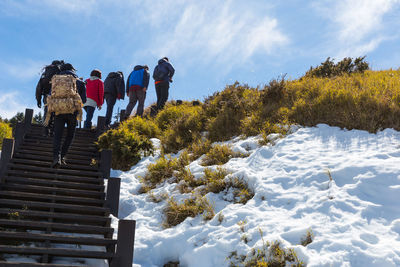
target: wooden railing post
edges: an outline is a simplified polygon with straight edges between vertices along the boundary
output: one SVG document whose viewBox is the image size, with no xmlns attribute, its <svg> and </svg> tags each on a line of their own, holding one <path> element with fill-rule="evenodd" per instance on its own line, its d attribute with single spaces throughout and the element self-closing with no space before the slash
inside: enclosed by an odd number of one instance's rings
<svg viewBox="0 0 400 267">
<path fill-rule="evenodd" d="M 110 150 L 102 150 L 100 154 L 100 170 L 103 174 L 103 178 L 107 180 L 110 176 L 111 165 L 112 157 L 112 151 Z"/>
<path fill-rule="evenodd" d="M 117 246 L 116 251 L 115 258 L 112 259 L 110 266 L 113 267 L 131 267 L 133 262 L 134 248 L 134 240 L 135 236 L 136 220 L 119 220 Z"/>
<path fill-rule="evenodd" d="M 116 217 L 118 217 L 119 204 L 120 194 L 120 187 L 121 179 L 119 178 L 112 177 L 108 179 L 107 189 L 106 198 L 106 207 L 110 208 L 110 213 Z"/>
<path fill-rule="evenodd" d="M 25 123 L 21 122 L 18 122 L 16 125 L 14 136 L 15 140 L 15 149 L 17 149 L 18 148 L 20 144 L 22 144 L 26 131 L 25 127 Z"/>
<path fill-rule="evenodd" d="M 121 122 L 125 120 L 126 111 L 123 109 L 120 111 L 120 116 L 119 121 Z"/>
<path fill-rule="evenodd" d="M 1 155 L 0 176 L 0 183 L 4 182 L 3 181 L 3 178 L 7 169 L 7 165 L 12 157 L 14 152 L 14 139 L 10 139 L 6 138 L 3 140 Z"/>
<path fill-rule="evenodd" d="M 97 122 L 97 126 L 96 131 L 97 136 L 99 136 L 104 132 L 105 128 L 105 117 L 103 116 L 98 116 Z"/>
<path fill-rule="evenodd" d="M 25 127 L 25 131 L 26 133 L 29 129 L 30 130 L 32 124 L 33 114 L 33 109 L 26 109 L 25 112 L 25 117 L 24 122 L 25 126 L 24 129 Z"/>
</svg>

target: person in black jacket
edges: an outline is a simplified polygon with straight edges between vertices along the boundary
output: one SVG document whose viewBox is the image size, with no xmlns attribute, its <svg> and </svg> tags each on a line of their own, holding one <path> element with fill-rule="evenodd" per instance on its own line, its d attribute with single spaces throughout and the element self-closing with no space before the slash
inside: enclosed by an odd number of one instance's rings
<svg viewBox="0 0 400 267">
<path fill-rule="evenodd" d="M 74 137 L 75 131 L 77 124 L 77 112 L 71 114 L 60 114 L 55 116 L 54 123 L 54 128 L 53 151 L 53 161 L 51 167 L 55 168 L 61 165 L 66 165 L 66 155 Z M 77 90 L 80 96 L 83 103 L 87 102 L 86 101 L 86 92 L 85 83 L 79 79 L 75 72 L 75 70 L 71 64 L 67 63 L 62 65 L 60 75 L 71 75 L 78 80 L 76 82 Z M 67 124 L 67 133 L 64 141 L 61 147 L 62 136 L 65 124 Z"/>
<path fill-rule="evenodd" d="M 44 105 L 44 112 L 43 117 L 46 118 L 47 112 L 47 97 L 51 92 L 51 85 L 50 81 L 53 76 L 59 74 L 61 67 L 65 62 L 62 60 L 54 60 L 51 64 L 44 67 L 43 72 L 37 84 L 35 94 L 37 102 L 37 105 L 40 109 L 42 106 L 42 100 Z M 45 128 L 44 136 L 53 136 L 54 115 L 52 113 L 49 123 Z"/>
<path fill-rule="evenodd" d="M 117 99 L 119 100 L 121 99 L 123 100 L 125 95 L 124 90 L 125 92 L 125 83 L 123 73 L 120 71 L 116 72 L 110 72 L 104 82 L 104 98 L 107 104 L 106 120 L 105 123 L 106 127 L 109 128 L 111 123 L 111 120 L 113 109 Z"/>
<path fill-rule="evenodd" d="M 144 111 L 144 104 L 146 96 L 146 93 L 150 78 L 149 69 L 147 65 L 142 66 L 138 64 L 130 74 L 127 80 L 126 87 L 126 92 L 129 97 L 129 102 L 126 108 L 126 118 L 128 118 L 137 102 L 139 102 L 137 110 L 136 115 L 142 116 Z"/>
<path fill-rule="evenodd" d="M 157 112 L 161 110 L 164 106 L 166 102 L 168 99 L 170 83 L 172 82 L 172 78 L 175 72 L 175 70 L 167 57 L 164 57 L 158 61 L 158 65 L 155 68 L 153 72 L 153 78 L 155 81 L 155 86 L 157 98 Z"/>
</svg>

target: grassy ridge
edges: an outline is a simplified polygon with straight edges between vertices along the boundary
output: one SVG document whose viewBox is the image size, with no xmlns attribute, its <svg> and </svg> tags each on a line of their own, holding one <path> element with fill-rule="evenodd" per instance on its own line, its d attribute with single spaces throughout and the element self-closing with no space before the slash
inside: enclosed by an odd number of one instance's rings
<svg viewBox="0 0 400 267">
<path fill-rule="evenodd" d="M 286 134 L 287 125 L 296 124 L 307 126 L 313 126 L 322 123 L 343 128 L 365 130 L 373 133 L 386 128 L 400 129 L 400 70 L 368 71 L 361 73 L 344 74 L 330 78 L 323 78 L 307 75 L 297 80 L 287 80 L 281 79 L 273 80 L 262 88 L 253 88 L 237 83 L 227 86 L 224 90 L 206 98 L 199 106 L 194 106 L 189 101 L 177 106 L 172 101 L 154 118 L 133 118 L 121 124 L 119 128 L 106 133 L 99 138 L 100 148 L 113 148 L 113 168 L 127 170 L 140 159 L 140 153 L 144 152 L 148 153 L 153 149 L 146 140 L 151 137 L 160 138 L 163 154 L 174 153 L 182 149 L 199 150 L 199 145 L 208 144 L 200 150 L 202 154 L 206 154 L 212 147 L 209 143 L 227 140 L 237 135 L 251 136 L 262 134 L 266 136 L 271 133 Z M 129 160 L 131 153 L 135 160 Z M 137 149 L 139 143 L 143 149 Z"/>
</svg>

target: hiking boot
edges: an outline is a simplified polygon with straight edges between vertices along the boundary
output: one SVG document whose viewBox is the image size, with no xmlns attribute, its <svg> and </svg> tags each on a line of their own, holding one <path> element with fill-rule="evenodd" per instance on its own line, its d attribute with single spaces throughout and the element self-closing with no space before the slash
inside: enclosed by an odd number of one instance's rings
<svg viewBox="0 0 400 267">
<path fill-rule="evenodd" d="M 57 167 L 61 166 L 61 161 L 60 157 L 56 157 L 55 159 L 54 157 L 52 164 L 51 163 L 51 168 L 59 168 Z"/>
<path fill-rule="evenodd" d="M 63 166 L 67 166 L 66 157 L 62 157 L 61 160 L 61 165 Z"/>
</svg>

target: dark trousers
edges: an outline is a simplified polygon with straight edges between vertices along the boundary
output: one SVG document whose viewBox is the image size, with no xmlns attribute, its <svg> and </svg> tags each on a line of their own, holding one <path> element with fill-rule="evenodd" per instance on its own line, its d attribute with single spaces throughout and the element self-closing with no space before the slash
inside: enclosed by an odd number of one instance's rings
<svg viewBox="0 0 400 267">
<path fill-rule="evenodd" d="M 107 108 L 105 120 L 105 125 L 108 126 L 111 124 L 112 115 L 114 106 L 116 102 L 116 97 L 110 94 L 105 94 L 104 97 L 106 101 L 107 105 Z"/>
<path fill-rule="evenodd" d="M 145 98 L 146 98 L 146 92 L 143 90 L 131 90 L 129 93 L 129 102 L 126 108 L 126 117 L 129 117 L 133 109 L 137 102 L 139 102 L 138 105 L 136 115 L 141 116 L 143 115 Z"/>
<path fill-rule="evenodd" d="M 168 81 L 164 81 L 155 85 L 157 98 L 157 111 L 163 109 L 165 104 L 168 99 L 169 89 L 169 83 Z"/>
<path fill-rule="evenodd" d="M 90 129 L 92 125 L 92 120 L 94 113 L 95 109 L 96 108 L 91 106 L 88 106 L 84 107 L 84 108 L 86 112 L 86 119 L 84 123 L 84 128 L 88 128 Z"/>
<path fill-rule="evenodd" d="M 53 151 L 53 158 L 57 160 L 59 156 L 64 157 L 67 153 L 70 145 L 74 137 L 76 125 L 77 125 L 76 114 L 61 114 L 55 116 L 54 127 Z M 61 142 L 65 123 L 67 126 L 67 133 L 64 141 L 61 148 Z"/>
</svg>

